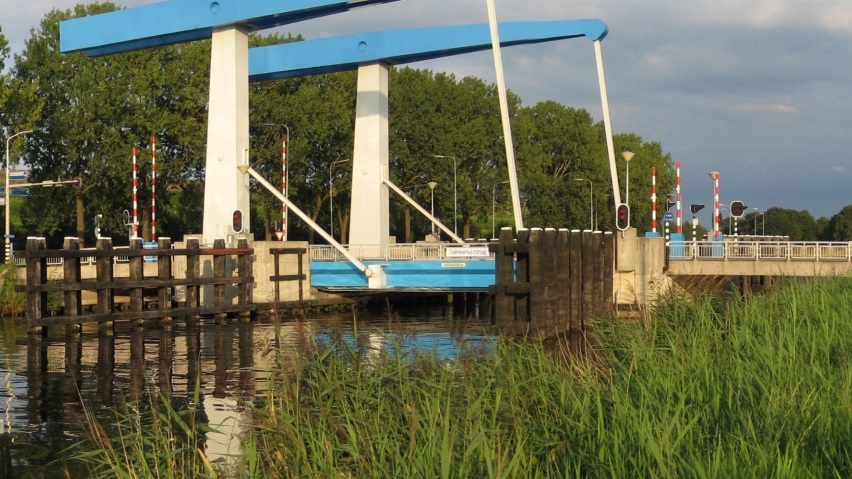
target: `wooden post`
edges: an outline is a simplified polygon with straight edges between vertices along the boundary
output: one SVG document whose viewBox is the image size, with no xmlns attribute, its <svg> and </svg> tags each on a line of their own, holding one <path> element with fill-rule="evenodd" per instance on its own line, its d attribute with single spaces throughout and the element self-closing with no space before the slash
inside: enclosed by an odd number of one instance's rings
<svg viewBox="0 0 852 479">
<path fill-rule="evenodd" d="M 514 283 L 515 269 L 515 255 L 512 246 L 515 241 L 513 237 L 511 228 L 502 228 L 499 235 L 499 241 L 497 245 L 497 250 L 495 254 L 495 274 L 494 307 L 494 322 L 503 329 L 514 321 L 514 298 L 508 294 L 507 287 Z"/>
<path fill-rule="evenodd" d="M 63 283 L 79 285 L 81 280 L 80 261 L 80 257 L 70 257 L 63 260 Z M 82 312 L 81 290 L 72 291 L 68 290 L 64 292 L 64 316 L 80 316 Z M 71 251 L 78 251 L 80 248 L 79 239 L 75 237 L 65 237 L 63 245 L 63 249 Z M 79 333 L 82 325 L 79 323 L 71 323 L 66 326 L 66 334 L 72 334 Z"/>
<path fill-rule="evenodd" d="M 47 267 L 45 258 L 31 256 L 28 254 L 26 259 L 27 281 L 27 286 L 39 286 L 47 283 Z M 43 292 L 35 293 L 28 292 L 27 297 L 27 319 L 32 322 L 42 319 L 44 313 L 47 309 L 47 293 Z M 46 245 L 45 238 L 29 237 L 26 244 L 26 251 L 29 253 L 35 253 L 46 249 Z M 40 333 L 45 337 L 47 332 L 46 328 L 38 327 L 30 327 L 30 333 L 35 334 Z"/>
<path fill-rule="evenodd" d="M 609 315 L 615 311 L 614 298 L 615 252 L 615 235 L 611 232 L 605 232 L 603 238 L 603 264 L 602 268 L 603 282 L 603 313 Z"/>
<path fill-rule="evenodd" d="M 188 281 L 186 288 L 185 307 L 189 309 L 200 307 L 200 288 L 196 281 L 200 276 L 200 255 L 192 253 L 200 249 L 199 242 L 197 238 L 187 240 L 186 245 L 187 249 L 190 250 L 186 257 L 186 277 Z M 201 319 L 199 315 L 190 315 L 186 319 L 194 321 Z"/>
<path fill-rule="evenodd" d="M 555 306 L 555 316 L 559 327 L 565 332 L 570 332 L 570 298 L 571 294 L 570 283 L 570 232 L 566 229 L 559 229 L 556 235 L 556 239 L 554 247 L 555 253 L 555 271 L 553 275 L 557 298 Z"/>
<path fill-rule="evenodd" d="M 251 305 L 252 299 L 251 291 L 252 284 L 246 281 L 252 277 L 252 255 L 247 253 L 240 253 L 237 259 L 238 277 L 242 280 L 238 285 L 238 305 L 243 306 Z M 248 240 L 245 238 L 239 238 L 237 248 L 249 248 Z M 240 311 L 239 316 L 244 319 L 249 318 L 251 314 L 250 311 Z"/>
<path fill-rule="evenodd" d="M 98 256 L 96 263 L 96 269 L 97 281 L 99 285 L 97 289 L 97 310 L 98 314 L 106 315 L 113 312 L 114 308 L 114 292 L 111 286 L 114 281 L 114 277 L 112 265 L 113 257 L 109 255 Z M 96 241 L 96 248 L 98 251 L 111 252 L 113 249 L 111 238 L 101 237 Z"/>
<path fill-rule="evenodd" d="M 534 228 L 529 230 L 528 278 L 529 285 L 528 304 L 530 328 L 533 332 L 542 333 L 546 331 L 548 322 L 547 309 L 547 302 L 549 298 L 548 286 L 546 276 L 550 273 L 545 249 L 545 232 L 540 228 Z"/>
<path fill-rule="evenodd" d="M 592 254 L 584 259 L 584 263 L 588 263 L 591 265 L 589 281 L 591 285 L 592 289 L 591 315 L 598 317 L 602 315 L 604 309 L 603 305 L 605 301 L 604 299 L 603 274 L 604 263 L 603 244 L 603 231 L 596 231 L 591 235 L 590 252 Z"/>
<path fill-rule="evenodd" d="M 171 255 L 161 255 L 157 254 L 157 261 L 158 278 L 164 285 L 158 287 L 158 309 L 163 311 L 172 309 L 172 294 L 171 287 L 165 284 L 171 279 L 172 259 Z M 158 240 L 158 250 L 171 250 L 171 239 L 167 237 L 160 237 Z M 171 316 L 164 315 L 159 321 L 167 323 L 172 321 Z"/>
<path fill-rule="evenodd" d="M 226 276 L 226 255 L 218 254 L 213 257 L 213 277 L 220 280 Z M 226 284 L 214 284 L 214 307 L 223 307 L 225 304 L 225 298 Z M 225 242 L 223 238 L 214 240 L 213 249 L 220 250 L 225 248 Z M 217 313 L 213 316 L 220 321 L 226 319 L 227 315 L 223 313 Z"/>
<path fill-rule="evenodd" d="M 579 353 L 582 346 L 582 341 L 581 337 L 584 329 L 584 310 L 583 303 L 584 299 L 583 288 L 583 265 L 582 261 L 583 257 L 583 238 L 586 232 L 574 230 L 570 232 L 569 243 L 569 288 L 570 292 L 569 296 L 570 302 L 569 304 L 570 316 L 571 343 Z"/>
<path fill-rule="evenodd" d="M 144 276 L 144 256 L 130 256 L 129 263 L 129 279 L 135 284 L 140 285 L 139 287 L 131 287 L 129 291 L 130 307 L 130 311 L 135 312 L 142 312 L 144 308 L 144 291 L 141 286 Z M 130 249 L 134 251 L 138 250 L 142 250 L 144 246 L 142 238 L 132 238 L 130 241 Z"/>
<path fill-rule="evenodd" d="M 518 287 L 517 294 L 514 295 L 516 332 L 521 333 L 517 327 L 525 327 L 530 322 L 530 300 L 529 296 L 530 278 L 530 229 L 523 229 L 518 231 L 515 251 L 517 264 L 516 277 L 516 282 Z"/>
<path fill-rule="evenodd" d="M 596 310 L 595 303 L 596 298 L 595 293 L 595 269 L 598 264 L 594 261 L 595 255 L 595 232 L 588 231 L 584 231 L 582 239 L 582 257 L 581 264 L 582 272 L 581 276 L 582 280 L 582 305 L 583 309 L 582 314 L 584 320 L 594 314 Z"/>
</svg>

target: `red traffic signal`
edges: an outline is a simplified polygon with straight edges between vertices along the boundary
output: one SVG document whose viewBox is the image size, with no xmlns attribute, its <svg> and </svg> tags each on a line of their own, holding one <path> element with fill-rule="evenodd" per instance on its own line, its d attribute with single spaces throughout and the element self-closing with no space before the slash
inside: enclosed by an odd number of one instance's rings
<svg viewBox="0 0 852 479">
<path fill-rule="evenodd" d="M 232 226 L 234 233 L 241 233 L 243 229 L 243 215 L 241 210 L 238 209 L 233 212 Z"/>
<path fill-rule="evenodd" d="M 616 226 L 618 230 L 624 231 L 628 229 L 630 225 L 630 212 L 629 207 L 626 203 L 622 203 L 618 205 L 616 215 Z"/>
</svg>

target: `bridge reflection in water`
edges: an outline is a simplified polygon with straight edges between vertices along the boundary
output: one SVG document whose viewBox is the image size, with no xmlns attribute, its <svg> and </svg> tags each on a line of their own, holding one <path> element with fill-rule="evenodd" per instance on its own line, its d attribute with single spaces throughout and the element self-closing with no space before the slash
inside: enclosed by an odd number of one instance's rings
<svg viewBox="0 0 852 479">
<path fill-rule="evenodd" d="M 143 328 L 130 327 L 129 323 L 117 322 L 113 334 L 102 334 L 95 325 L 87 325 L 81 335 L 66 336 L 63 327 L 51 328 L 49 337 L 27 334 L 26 326 L 8 318 L 3 331 L 5 341 L 0 347 L 0 437 L 10 439 L 4 443 L 17 477 L 26 473 L 37 477 L 40 470 L 50 471 L 49 461 L 80 437 L 83 401 L 109 431 L 116 418 L 110 407 L 121 412 L 159 403 L 159 397 L 168 397 L 175 408 L 196 413 L 197 419 L 213 428 L 203 438 L 210 461 L 229 462 L 239 446 L 239 435 L 250 413 L 246 405 L 264 400 L 272 373 L 288 358 L 304 357 L 306 351 L 338 340 L 361 347 L 366 361 L 381 351 L 391 353 L 435 350 L 439 357 L 454 357 L 462 351 L 482 348 L 491 343 L 490 320 L 480 320 L 476 306 L 422 304 L 413 309 L 395 305 L 391 310 L 360 310 L 356 313 L 329 314 L 298 321 L 276 322 L 268 317 L 249 322 L 235 321 L 222 324 L 211 320 L 198 325 L 177 323 L 171 328 L 161 328 L 152 323 Z M 196 387 L 199 403 L 194 403 Z"/>
</svg>

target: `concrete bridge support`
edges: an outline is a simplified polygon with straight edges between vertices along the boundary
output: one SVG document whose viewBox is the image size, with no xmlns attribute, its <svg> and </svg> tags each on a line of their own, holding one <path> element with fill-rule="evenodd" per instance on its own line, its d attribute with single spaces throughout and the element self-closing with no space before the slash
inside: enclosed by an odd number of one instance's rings
<svg viewBox="0 0 852 479">
<path fill-rule="evenodd" d="M 389 234 L 389 190 L 382 180 L 389 177 L 389 161 L 388 76 L 389 66 L 381 62 L 358 67 L 355 131 L 355 140 L 352 170 L 351 211 L 351 229 L 348 243 L 354 245 L 377 245 L 381 247 L 387 246 Z"/>
</svg>

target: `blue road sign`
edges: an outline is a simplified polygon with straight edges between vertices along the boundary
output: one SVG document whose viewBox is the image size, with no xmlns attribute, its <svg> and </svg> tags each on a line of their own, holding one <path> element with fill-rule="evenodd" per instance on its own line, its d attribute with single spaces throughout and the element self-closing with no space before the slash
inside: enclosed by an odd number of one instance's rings
<svg viewBox="0 0 852 479">
<path fill-rule="evenodd" d="M 26 180 L 28 175 L 28 171 L 10 171 L 9 174 L 9 179 L 10 181 L 21 180 Z"/>
<path fill-rule="evenodd" d="M 664 215 L 664 221 L 669 222 L 673 221 L 674 216 L 673 215 L 671 212 L 666 212 Z"/>
<path fill-rule="evenodd" d="M 20 188 L 12 187 L 10 193 L 11 196 L 29 196 L 29 188 Z M 4 187 L 0 187 L 0 196 L 5 196 L 6 192 Z"/>
</svg>

